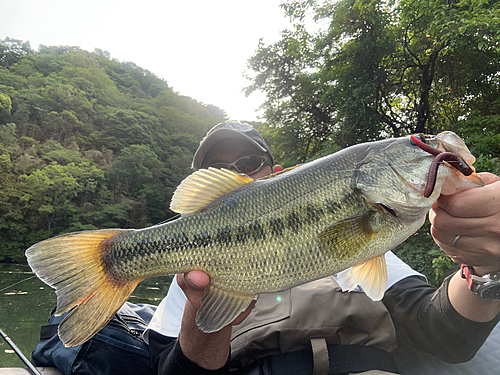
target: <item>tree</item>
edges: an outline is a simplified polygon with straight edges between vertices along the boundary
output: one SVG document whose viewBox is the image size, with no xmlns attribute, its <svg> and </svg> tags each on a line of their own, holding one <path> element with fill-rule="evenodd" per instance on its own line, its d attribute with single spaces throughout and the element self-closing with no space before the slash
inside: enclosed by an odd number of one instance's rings
<svg viewBox="0 0 500 375">
<path fill-rule="evenodd" d="M 21 40 L 13 39 L 8 37 L 5 39 L 0 41 L 0 65 L 4 67 L 9 67 L 16 63 L 23 57 L 31 52 L 31 50 L 29 42 L 22 42 Z"/>
<path fill-rule="evenodd" d="M 144 113 L 127 109 L 128 110 L 119 110 L 105 117 L 105 126 L 103 130 L 104 140 L 104 145 L 116 153 L 120 153 L 122 149 L 134 144 L 146 144 L 151 145 L 153 141 L 153 130 L 158 128 L 159 124 L 157 119 Z"/>
<path fill-rule="evenodd" d="M 81 205 L 88 199 L 88 195 L 94 193 L 98 185 L 102 181 L 104 176 L 103 172 L 87 161 L 77 164 L 71 163 L 66 166 L 62 166 L 54 162 L 46 167 L 31 174 L 21 176 L 22 181 L 20 199 L 24 204 L 25 211 L 30 213 L 26 218 L 33 230 L 46 230 L 50 232 L 58 232 L 67 225 L 75 221 L 77 202 Z"/>
<path fill-rule="evenodd" d="M 12 108 L 12 103 L 10 98 L 8 95 L 0 93 L 0 124 L 5 123 L 10 119 L 10 115 Z"/>
<path fill-rule="evenodd" d="M 144 187 L 160 180 L 162 165 L 157 156 L 148 145 L 132 145 L 123 149 L 116 161 L 114 167 L 117 177 L 116 183 L 118 191 L 121 185 L 121 189 L 130 193 L 136 197 L 141 197 Z"/>
<path fill-rule="evenodd" d="M 23 217 L 20 209 L 16 204 L 19 198 L 16 177 L 10 153 L 0 145 L 0 235 L 2 239 L 0 243 L 0 261 L 5 259 L 14 260 L 19 260 L 18 248 L 22 245 L 22 240 L 24 229 L 19 224 Z"/>
<path fill-rule="evenodd" d="M 283 5 L 286 14 L 294 23 L 293 29 L 283 32 L 281 40 L 270 46 L 260 43 L 256 53 L 248 62 L 248 73 L 251 83 L 246 90 L 247 95 L 258 89 L 267 94 L 263 106 L 266 119 L 271 126 L 298 139 L 300 153 L 296 160 L 301 161 L 318 154 L 327 145 L 345 146 L 360 142 L 409 133 L 422 132 L 431 133 L 444 129 L 457 129 L 459 120 L 471 115 L 471 107 L 485 113 L 500 96 L 498 79 L 500 30 L 500 3 L 496 1 L 465 0 L 461 1 L 381 1 L 349 0 L 320 2 L 309 0 L 289 2 Z M 308 31 L 313 21 L 317 23 L 317 31 Z M 308 19 L 307 13 L 312 14 L 312 20 Z"/>
<path fill-rule="evenodd" d="M 162 222 L 174 214 L 167 208 L 174 189 L 190 172 L 190 163 L 195 150 L 205 132 L 223 119 L 225 115 L 221 109 L 178 94 L 163 80 L 132 63 L 122 63 L 112 59 L 106 51 L 86 52 L 77 47 L 59 46 L 42 46 L 36 51 L 29 49 L 29 42 L 7 39 L 0 42 L 0 187 L 0 261 L 24 261 L 24 252 L 29 245 L 60 233 L 109 227 L 138 228 Z"/>
</svg>

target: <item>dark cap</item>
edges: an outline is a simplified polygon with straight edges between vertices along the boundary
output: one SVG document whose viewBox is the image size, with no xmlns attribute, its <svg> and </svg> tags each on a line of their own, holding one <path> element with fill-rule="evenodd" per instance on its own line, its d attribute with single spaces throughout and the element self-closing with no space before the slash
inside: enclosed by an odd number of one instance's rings
<svg viewBox="0 0 500 375">
<path fill-rule="evenodd" d="M 241 139 L 247 141 L 256 147 L 268 156 L 272 165 L 274 165 L 274 159 L 268 146 L 257 130 L 256 130 L 250 125 L 234 121 L 225 121 L 213 127 L 202 140 L 193 158 L 192 167 L 195 170 L 199 170 L 203 163 L 206 154 L 213 148 L 215 144 L 224 139 Z"/>
</svg>

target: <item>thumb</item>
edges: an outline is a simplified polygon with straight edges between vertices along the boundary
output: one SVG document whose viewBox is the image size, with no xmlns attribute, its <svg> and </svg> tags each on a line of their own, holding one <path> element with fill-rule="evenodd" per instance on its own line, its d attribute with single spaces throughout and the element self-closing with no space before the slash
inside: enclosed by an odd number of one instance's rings
<svg viewBox="0 0 500 375">
<path fill-rule="evenodd" d="M 208 275 L 203 272 L 199 271 L 193 271 L 189 272 L 184 275 L 185 281 L 188 286 L 194 290 L 203 290 L 209 285 L 210 279 Z"/>
</svg>

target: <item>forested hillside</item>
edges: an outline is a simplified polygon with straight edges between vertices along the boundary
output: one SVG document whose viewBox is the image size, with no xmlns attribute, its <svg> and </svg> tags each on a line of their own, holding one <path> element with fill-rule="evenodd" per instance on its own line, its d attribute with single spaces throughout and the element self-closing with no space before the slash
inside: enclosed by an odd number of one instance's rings
<svg viewBox="0 0 500 375">
<path fill-rule="evenodd" d="M 225 118 L 225 113 L 215 106 L 203 104 L 177 93 L 163 80 L 132 63 L 117 62 L 106 51 L 86 52 L 77 47 L 40 47 L 38 51 L 32 50 L 28 43 L 7 38 L 0 45 L 0 261 L 23 261 L 25 249 L 33 243 L 64 232 L 110 227 L 139 228 L 161 222 L 172 215 L 168 208 L 172 191 L 188 173 L 192 156 L 200 140 L 208 129 Z"/>
</svg>

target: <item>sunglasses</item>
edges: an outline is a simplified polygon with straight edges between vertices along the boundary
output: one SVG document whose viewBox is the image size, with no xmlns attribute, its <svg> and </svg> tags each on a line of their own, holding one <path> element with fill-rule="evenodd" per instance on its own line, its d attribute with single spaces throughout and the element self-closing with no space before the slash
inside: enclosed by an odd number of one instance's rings
<svg viewBox="0 0 500 375">
<path fill-rule="evenodd" d="M 247 156 L 244 156 L 231 163 L 227 163 L 217 162 L 208 166 L 219 169 L 224 168 L 229 170 L 233 169 L 239 173 L 242 173 L 250 176 L 255 173 L 262 169 L 266 164 L 272 167 L 271 163 L 264 157 L 259 155 L 251 155 Z"/>
</svg>

